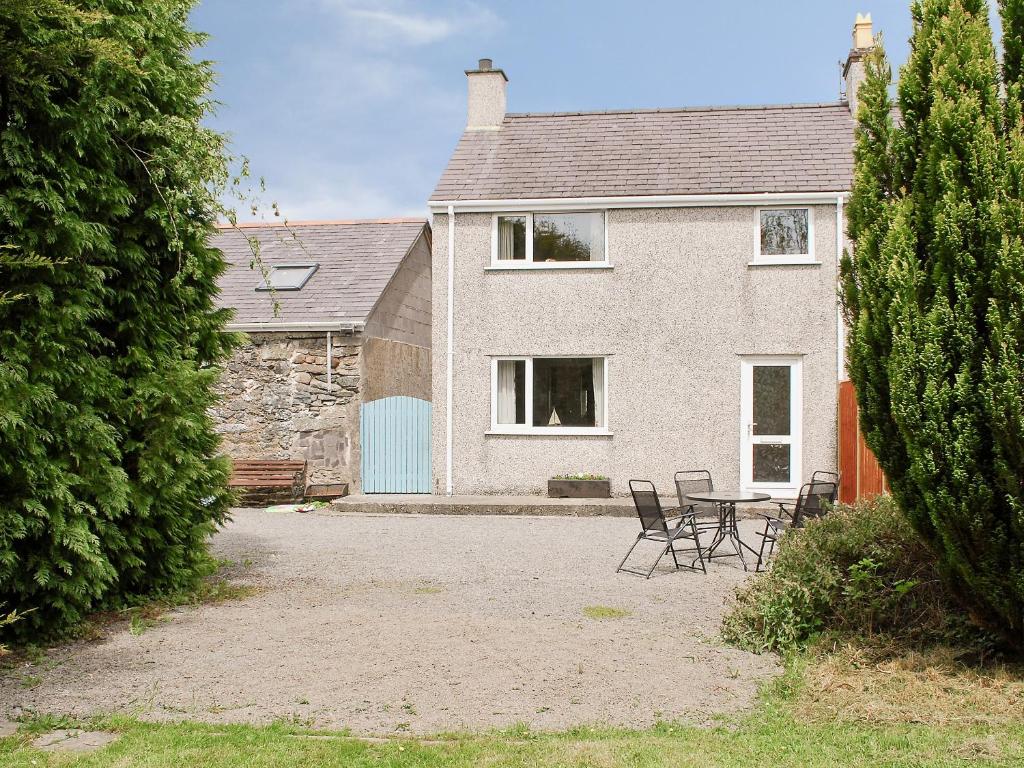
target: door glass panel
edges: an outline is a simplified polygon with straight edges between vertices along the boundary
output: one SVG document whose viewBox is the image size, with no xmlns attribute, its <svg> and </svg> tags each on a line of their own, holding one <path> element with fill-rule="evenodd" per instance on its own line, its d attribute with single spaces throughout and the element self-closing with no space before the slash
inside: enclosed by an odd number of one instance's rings
<svg viewBox="0 0 1024 768">
<path fill-rule="evenodd" d="M 752 371 L 753 379 L 753 435 L 791 435 L 791 366 L 754 366 Z"/>
<path fill-rule="evenodd" d="M 753 445 L 753 467 L 752 478 L 753 482 L 764 482 L 789 483 L 790 479 L 791 451 L 791 446 L 787 444 L 778 444 L 766 443 Z"/>
</svg>

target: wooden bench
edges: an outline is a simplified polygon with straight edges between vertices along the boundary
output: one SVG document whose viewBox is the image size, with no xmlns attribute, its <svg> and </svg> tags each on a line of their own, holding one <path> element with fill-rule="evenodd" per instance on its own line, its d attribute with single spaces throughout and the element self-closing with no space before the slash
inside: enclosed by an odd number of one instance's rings
<svg viewBox="0 0 1024 768">
<path fill-rule="evenodd" d="M 245 506 L 261 506 L 279 503 L 293 503 L 302 501 L 306 483 L 306 461 L 299 461 L 270 459 L 266 460 L 246 459 L 235 459 L 229 486 L 238 489 L 238 504 Z"/>
</svg>

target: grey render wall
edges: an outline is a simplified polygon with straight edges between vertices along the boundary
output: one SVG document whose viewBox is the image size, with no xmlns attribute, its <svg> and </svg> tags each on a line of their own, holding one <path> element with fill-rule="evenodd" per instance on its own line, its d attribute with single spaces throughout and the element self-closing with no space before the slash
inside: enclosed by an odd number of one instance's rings
<svg viewBox="0 0 1024 768">
<path fill-rule="evenodd" d="M 424 230 L 403 261 L 369 317 L 364 332 L 366 339 L 363 350 L 363 378 L 362 402 L 368 402 L 390 396 L 407 396 L 431 400 L 431 260 L 428 230 Z"/>
<path fill-rule="evenodd" d="M 431 254 L 427 230 L 423 230 L 396 272 L 367 319 L 364 332 L 369 337 L 381 338 L 421 347 L 429 348 L 431 344 Z"/>
<path fill-rule="evenodd" d="M 674 470 L 708 467 L 720 488 L 739 486 L 740 411 L 740 355 L 803 355 L 803 473 L 835 467 L 837 375 L 836 206 L 814 205 L 815 254 L 821 265 L 751 267 L 757 210 L 752 206 L 609 210 L 608 247 L 612 270 L 484 271 L 490 259 L 491 214 L 456 213 L 453 411 L 453 487 L 455 493 L 543 493 L 547 479 L 558 473 L 586 471 L 609 475 L 614 494 L 626 494 L 629 478 L 649 478 L 668 491 Z M 611 436 L 486 436 L 490 423 L 490 355 L 537 355 L 608 356 L 608 413 Z M 434 488 L 445 491 L 445 383 L 448 216 L 439 213 L 433 218 L 434 392 Z"/>
<path fill-rule="evenodd" d="M 431 401 L 431 360 L 430 349 L 379 338 L 367 338 L 363 344 L 361 401 L 365 403 L 386 397 L 405 396 Z"/>
</svg>

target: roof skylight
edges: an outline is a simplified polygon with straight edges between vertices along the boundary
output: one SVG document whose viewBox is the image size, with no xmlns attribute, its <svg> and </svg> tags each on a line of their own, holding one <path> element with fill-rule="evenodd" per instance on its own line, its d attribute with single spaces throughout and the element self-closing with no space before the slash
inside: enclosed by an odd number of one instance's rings
<svg viewBox="0 0 1024 768">
<path fill-rule="evenodd" d="M 295 290 L 300 290 L 316 271 L 319 265 L 314 263 L 312 264 L 290 264 L 272 265 L 269 269 L 269 286 L 267 280 L 262 280 L 255 290 L 261 291 L 274 290 L 278 291 Z"/>
</svg>

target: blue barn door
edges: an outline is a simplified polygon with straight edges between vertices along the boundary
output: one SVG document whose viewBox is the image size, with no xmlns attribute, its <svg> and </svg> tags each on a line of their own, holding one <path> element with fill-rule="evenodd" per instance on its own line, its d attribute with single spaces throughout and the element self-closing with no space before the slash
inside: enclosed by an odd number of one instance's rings
<svg viewBox="0 0 1024 768">
<path fill-rule="evenodd" d="M 363 493 L 431 493 L 431 402 L 405 396 L 395 396 L 372 401 L 361 406 L 361 484 Z"/>
</svg>

